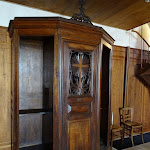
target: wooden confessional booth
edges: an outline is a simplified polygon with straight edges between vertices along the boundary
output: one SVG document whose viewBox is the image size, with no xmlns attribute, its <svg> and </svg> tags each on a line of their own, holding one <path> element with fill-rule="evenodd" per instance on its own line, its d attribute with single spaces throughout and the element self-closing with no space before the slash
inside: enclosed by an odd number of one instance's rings
<svg viewBox="0 0 150 150">
<path fill-rule="evenodd" d="M 9 29 L 9 33 L 12 40 L 12 150 L 94 150 L 100 150 L 100 121 L 101 99 L 105 99 L 102 104 L 107 106 L 103 113 L 105 117 L 101 116 L 101 119 L 107 131 L 103 133 L 109 135 L 109 120 L 111 88 L 111 69 L 112 47 L 114 41 L 110 35 L 100 27 L 98 27 L 88 24 L 62 18 L 34 18 L 16 18 L 10 22 Z M 108 135 L 107 140 L 109 146 L 109 137 Z"/>
</svg>

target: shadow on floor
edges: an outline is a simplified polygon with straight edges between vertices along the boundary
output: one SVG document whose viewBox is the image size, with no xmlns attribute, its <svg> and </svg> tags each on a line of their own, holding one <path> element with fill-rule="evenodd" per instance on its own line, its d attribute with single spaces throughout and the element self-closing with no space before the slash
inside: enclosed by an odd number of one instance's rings
<svg viewBox="0 0 150 150">
<path fill-rule="evenodd" d="M 123 144 L 121 144 L 121 140 L 117 140 L 113 142 L 113 147 L 117 149 L 117 150 L 121 150 L 127 148 L 132 147 L 131 139 L 129 138 L 125 138 Z M 141 138 L 141 136 L 139 135 L 135 136 L 134 137 L 134 143 L 135 147 L 137 145 L 143 144 Z M 150 131 L 149 133 L 145 133 L 144 136 L 144 143 L 150 142 Z"/>
</svg>

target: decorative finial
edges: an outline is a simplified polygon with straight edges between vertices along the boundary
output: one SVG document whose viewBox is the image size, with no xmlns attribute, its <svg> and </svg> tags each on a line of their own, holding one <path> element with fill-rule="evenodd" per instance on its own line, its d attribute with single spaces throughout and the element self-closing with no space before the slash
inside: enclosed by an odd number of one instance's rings
<svg viewBox="0 0 150 150">
<path fill-rule="evenodd" d="M 72 17 L 71 19 L 78 21 L 92 24 L 90 18 L 90 17 L 85 15 L 84 10 L 85 10 L 83 6 L 85 5 L 86 1 L 87 0 L 79 0 L 79 2 L 81 5 L 82 6 L 78 9 L 80 9 L 80 13 L 75 13 Z"/>
</svg>

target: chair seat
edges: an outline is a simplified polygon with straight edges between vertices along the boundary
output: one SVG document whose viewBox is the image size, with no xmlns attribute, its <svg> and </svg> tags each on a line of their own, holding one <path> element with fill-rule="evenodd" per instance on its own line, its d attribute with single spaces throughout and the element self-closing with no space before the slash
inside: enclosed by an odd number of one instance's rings
<svg viewBox="0 0 150 150">
<path fill-rule="evenodd" d="M 131 126 L 134 127 L 141 127 L 143 125 L 139 122 L 135 122 L 134 121 L 130 122 L 125 122 L 124 124 L 131 127 Z"/>
<path fill-rule="evenodd" d="M 121 131 L 123 128 L 119 126 L 115 125 L 112 126 L 112 131 L 114 132 Z"/>
</svg>

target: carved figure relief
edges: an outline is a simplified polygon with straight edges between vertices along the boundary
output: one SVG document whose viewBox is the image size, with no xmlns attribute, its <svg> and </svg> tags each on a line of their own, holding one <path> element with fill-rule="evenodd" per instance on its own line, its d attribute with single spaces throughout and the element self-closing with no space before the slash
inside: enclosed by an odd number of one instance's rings
<svg viewBox="0 0 150 150">
<path fill-rule="evenodd" d="M 69 94 L 72 95 L 83 95 L 90 94 L 90 89 L 91 73 L 91 53 L 87 52 L 80 52 L 72 50 L 70 53 L 70 66 L 69 73 L 70 85 Z"/>
</svg>

